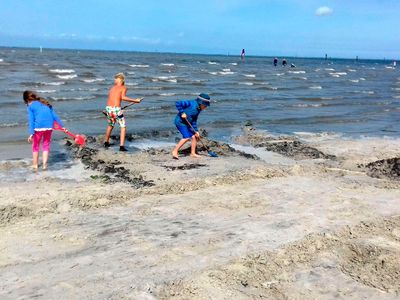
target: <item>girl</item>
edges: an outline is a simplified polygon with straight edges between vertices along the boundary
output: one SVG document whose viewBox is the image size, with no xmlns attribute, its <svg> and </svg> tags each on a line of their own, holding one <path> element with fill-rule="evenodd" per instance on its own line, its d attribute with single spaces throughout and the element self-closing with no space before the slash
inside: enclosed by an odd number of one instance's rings
<svg viewBox="0 0 400 300">
<path fill-rule="evenodd" d="M 29 131 L 30 135 L 28 138 L 28 142 L 32 143 L 32 147 L 33 161 L 32 166 L 34 170 L 38 169 L 39 148 L 41 140 L 43 140 L 42 145 L 42 158 L 43 162 L 42 166 L 43 170 L 47 170 L 48 157 L 49 155 L 51 138 L 53 127 L 53 123 L 56 121 L 63 128 L 63 124 L 52 108 L 49 102 L 44 99 L 39 97 L 33 91 L 25 91 L 23 94 L 24 101 L 27 106 L 29 125 Z"/>
<path fill-rule="evenodd" d="M 183 145 L 191 139 L 191 156 L 196 158 L 200 157 L 196 152 L 197 140 L 196 140 L 199 136 L 197 125 L 197 120 L 200 112 L 210 106 L 210 97 L 208 94 L 202 93 L 195 100 L 187 101 L 180 101 L 176 102 L 176 106 L 178 113 L 175 118 L 175 125 L 182 135 L 182 139 L 177 144 L 172 152 L 173 159 L 179 159 L 178 152 Z"/>
</svg>

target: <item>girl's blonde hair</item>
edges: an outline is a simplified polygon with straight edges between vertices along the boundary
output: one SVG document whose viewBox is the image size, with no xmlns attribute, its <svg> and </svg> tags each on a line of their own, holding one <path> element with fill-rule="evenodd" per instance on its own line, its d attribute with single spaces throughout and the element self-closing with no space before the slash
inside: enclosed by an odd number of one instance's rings
<svg viewBox="0 0 400 300">
<path fill-rule="evenodd" d="M 52 108 L 52 106 L 49 101 L 48 101 L 43 98 L 37 96 L 34 92 L 30 91 L 24 91 L 23 96 L 23 97 L 25 104 L 29 104 L 29 102 L 34 101 L 39 101 L 43 104 L 49 107 L 50 108 Z"/>
</svg>

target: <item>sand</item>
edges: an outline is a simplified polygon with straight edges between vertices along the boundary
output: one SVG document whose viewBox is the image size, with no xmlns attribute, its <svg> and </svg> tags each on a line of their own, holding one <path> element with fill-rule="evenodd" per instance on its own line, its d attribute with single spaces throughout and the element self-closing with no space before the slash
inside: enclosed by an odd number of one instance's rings
<svg viewBox="0 0 400 300">
<path fill-rule="evenodd" d="M 373 139 L 355 140 L 332 136 L 277 137 L 249 128 L 230 145 L 204 140 L 220 156 L 212 159 L 203 148 L 201 160 L 182 154 L 180 160 L 171 160 L 169 147 L 123 153 L 101 149 L 95 138 L 91 139 L 87 149 L 81 150 L 67 143 L 65 147 L 77 159 L 69 169 L 33 173 L 12 182 L 1 182 L 0 190 L 0 299 L 41 298 L 46 299 L 245 299 L 398 299 L 400 295 L 400 182 L 396 164 L 400 155 L 400 140 Z M 0 164 L 2 174 L 28 167 L 28 162 L 8 161 Z"/>
</svg>

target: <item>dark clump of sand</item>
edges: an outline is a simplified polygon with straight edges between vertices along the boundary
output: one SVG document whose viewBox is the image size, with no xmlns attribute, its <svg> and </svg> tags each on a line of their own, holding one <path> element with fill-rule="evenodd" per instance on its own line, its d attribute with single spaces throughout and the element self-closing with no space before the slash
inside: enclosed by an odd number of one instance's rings
<svg viewBox="0 0 400 300">
<path fill-rule="evenodd" d="M 367 169 L 367 174 L 372 177 L 381 178 L 400 179 L 400 157 L 385 159 L 384 159 L 376 161 L 370 163 L 365 166 Z"/>
<path fill-rule="evenodd" d="M 127 169 L 123 166 L 117 166 L 122 163 L 116 160 L 112 161 L 105 161 L 96 157 L 100 150 L 92 148 L 88 146 L 82 148 L 72 144 L 71 142 L 67 141 L 65 145 L 73 154 L 75 158 L 80 159 L 85 166 L 89 169 L 99 171 L 103 173 L 103 175 L 96 178 L 101 178 L 103 181 L 108 183 L 123 182 L 130 184 L 133 187 L 138 189 L 139 188 L 152 186 L 155 184 L 150 180 L 145 180 L 141 175 L 135 176 Z M 94 142 L 97 140 L 91 136 L 89 140 Z"/>
<path fill-rule="evenodd" d="M 236 141 L 242 144 L 249 144 L 254 147 L 259 148 L 264 148 L 265 150 L 275 152 L 285 156 L 297 159 L 328 159 L 333 160 L 337 158 L 334 155 L 326 154 L 319 150 L 298 140 L 294 137 L 281 136 L 277 137 L 271 135 L 261 134 L 257 132 L 252 128 L 248 128 L 246 134 L 237 138 Z"/>
</svg>

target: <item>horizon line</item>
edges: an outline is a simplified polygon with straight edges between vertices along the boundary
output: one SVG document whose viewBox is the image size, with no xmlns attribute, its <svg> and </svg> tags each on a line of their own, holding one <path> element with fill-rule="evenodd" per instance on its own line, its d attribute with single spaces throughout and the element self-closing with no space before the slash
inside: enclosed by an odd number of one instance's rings
<svg viewBox="0 0 400 300">
<path fill-rule="evenodd" d="M 111 50 L 99 49 L 77 48 L 66 48 L 46 47 L 40 46 L 36 47 L 28 46 L 4 46 L 0 45 L 0 50 L 1 48 L 16 49 L 41 49 L 58 50 L 77 51 L 81 51 L 96 52 L 94 51 L 103 52 L 116 52 L 139 53 L 164 54 L 171 54 L 194 55 L 198 55 L 205 56 L 210 55 L 215 56 L 219 56 L 240 57 L 240 54 L 232 55 L 228 52 L 228 54 L 216 53 L 207 53 L 185 52 L 178 52 L 160 51 L 156 50 L 152 51 L 123 50 Z M 396 61 L 399 59 L 393 58 L 361 58 L 357 56 L 352 58 L 348 57 L 336 57 L 328 56 L 327 60 L 341 60 L 376 61 Z M 325 54 L 321 56 L 300 56 L 286 55 L 288 56 L 280 55 L 246 55 L 246 57 L 251 57 L 260 58 L 264 57 L 269 58 L 277 57 L 278 58 L 291 58 L 314 59 L 320 59 L 325 60 Z"/>
</svg>

